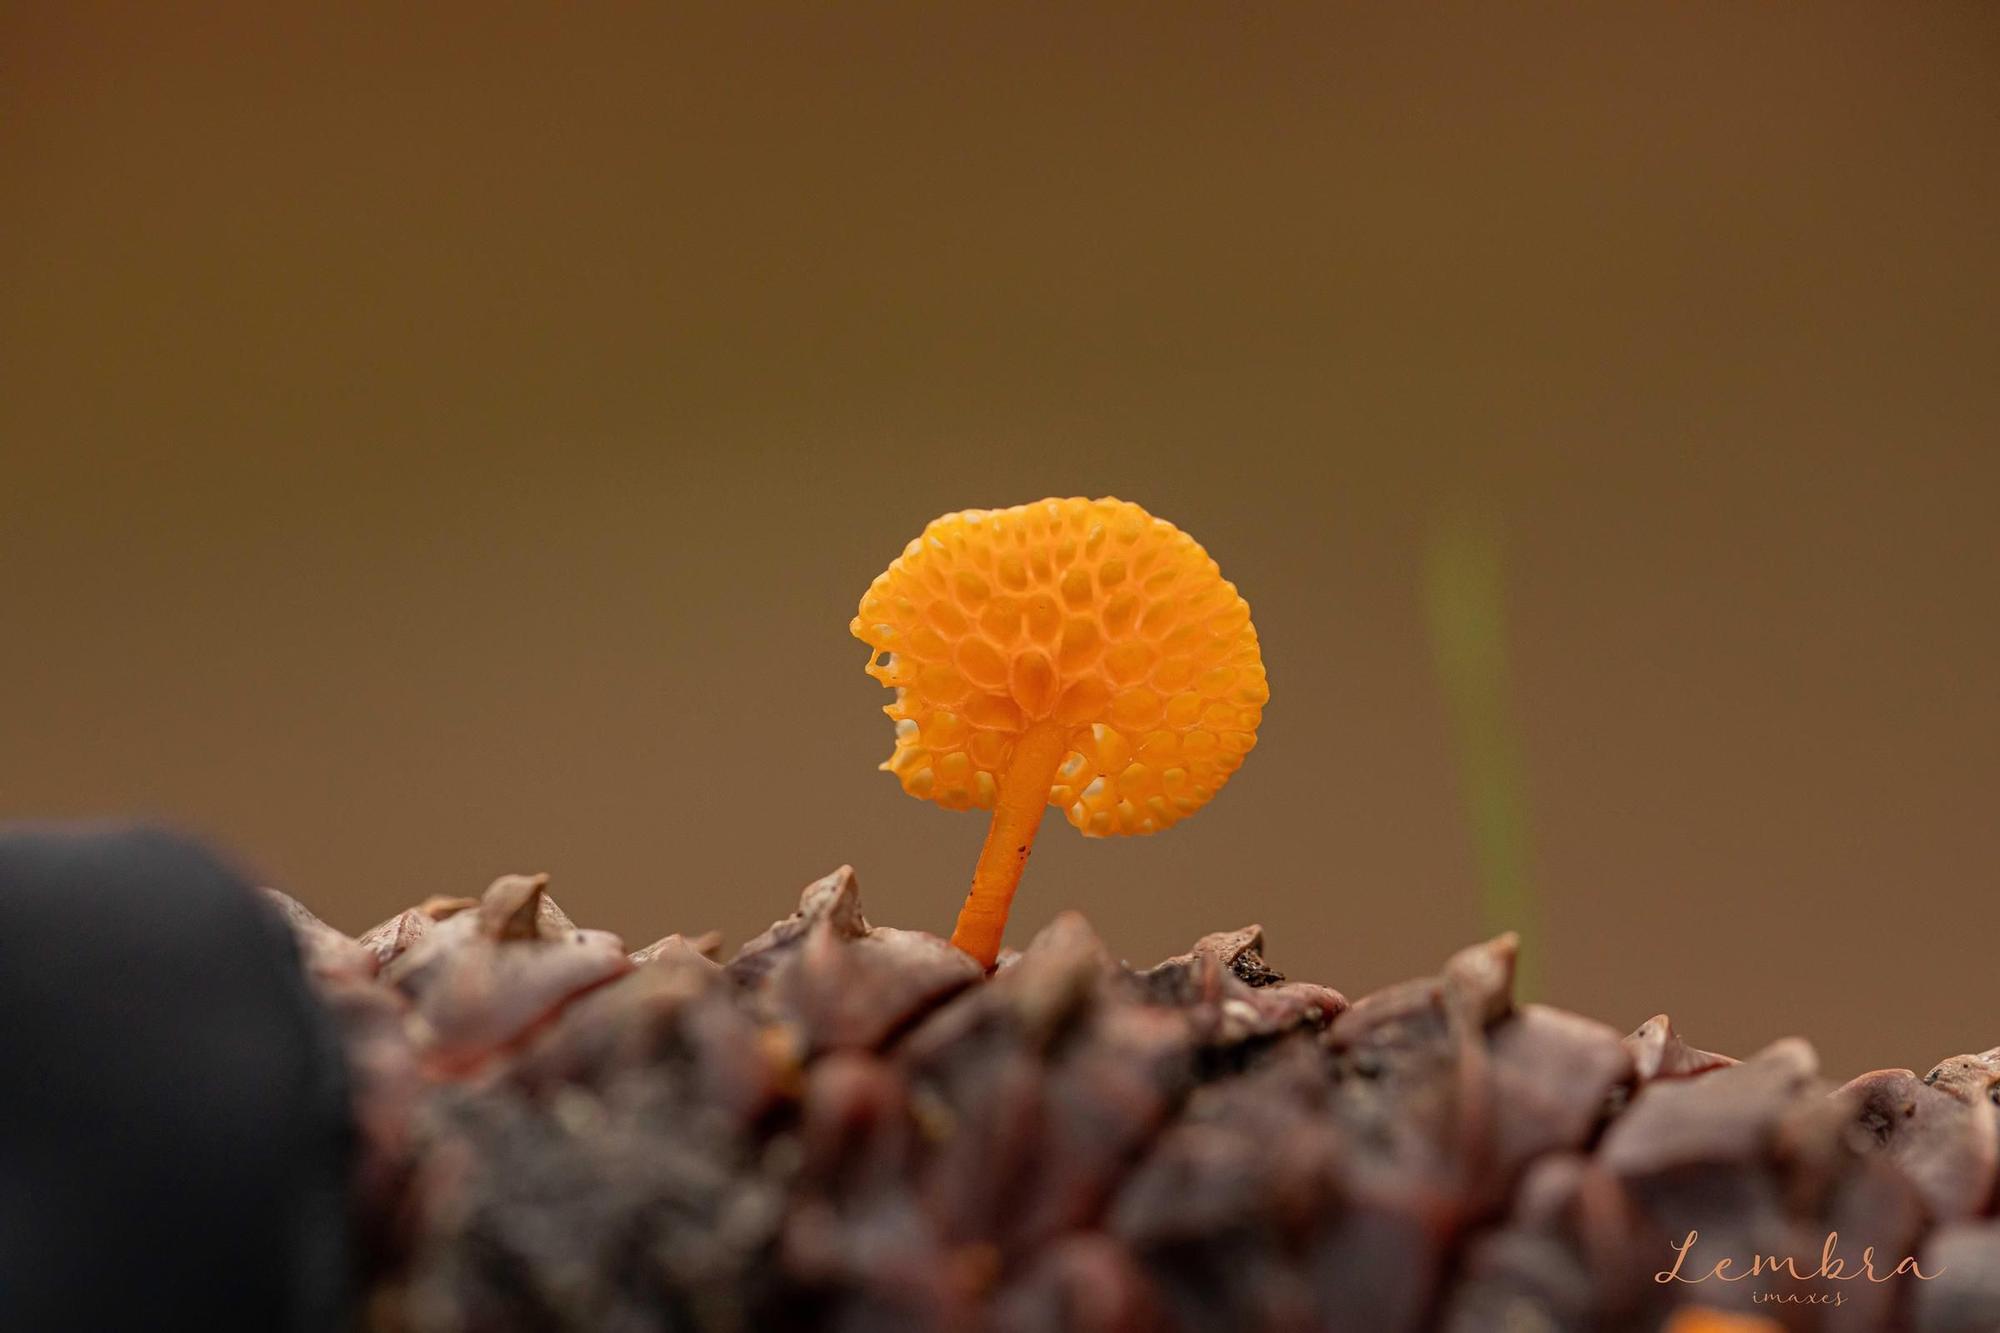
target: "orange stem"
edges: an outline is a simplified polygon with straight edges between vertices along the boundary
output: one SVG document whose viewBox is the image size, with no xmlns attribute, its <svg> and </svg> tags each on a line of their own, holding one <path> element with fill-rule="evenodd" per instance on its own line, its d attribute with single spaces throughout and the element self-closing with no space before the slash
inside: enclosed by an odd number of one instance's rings
<svg viewBox="0 0 2000 1333">
<path fill-rule="evenodd" d="M 1000 774 L 990 826 L 974 874 L 972 885 L 950 941 L 990 970 L 996 962 L 1012 900 L 1031 851 L 1059 767 L 1068 749 L 1068 730 L 1050 719 L 1032 725 L 1018 740 L 1007 768 Z"/>
</svg>

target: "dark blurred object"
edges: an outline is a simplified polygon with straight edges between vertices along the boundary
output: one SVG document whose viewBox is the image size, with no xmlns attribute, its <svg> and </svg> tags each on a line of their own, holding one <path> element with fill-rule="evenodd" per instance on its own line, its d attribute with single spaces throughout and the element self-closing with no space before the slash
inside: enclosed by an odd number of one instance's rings
<svg viewBox="0 0 2000 1333">
<path fill-rule="evenodd" d="M 145 829 L 16 829 L 0 834 L 0 1228 L 0 1328 L 12 1330 L 203 1328 L 322 1330 L 340 1325 L 348 1286 L 345 1186 L 350 1134 L 338 1046 L 304 983 L 296 945 L 278 915 L 242 879 L 201 848 L 171 834 Z"/>
</svg>

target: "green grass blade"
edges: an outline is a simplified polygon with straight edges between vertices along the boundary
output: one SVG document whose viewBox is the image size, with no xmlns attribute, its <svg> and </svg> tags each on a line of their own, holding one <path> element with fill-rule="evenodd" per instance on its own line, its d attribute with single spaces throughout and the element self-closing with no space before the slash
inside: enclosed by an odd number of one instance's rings
<svg viewBox="0 0 2000 1333">
<path fill-rule="evenodd" d="M 1515 930 L 1522 938 L 1516 991 L 1524 1000 L 1538 995 L 1542 941 L 1522 748 L 1511 700 L 1506 643 L 1503 549 L 1496 522 L 1462 506 L 1442 512 L 1433 525 L 1426 548 L 1424 595 L 1436 668 L 1448 709 L 1464 804 L 1474 847 L 1483 917 L 1488 931 Z"/>
</svg>

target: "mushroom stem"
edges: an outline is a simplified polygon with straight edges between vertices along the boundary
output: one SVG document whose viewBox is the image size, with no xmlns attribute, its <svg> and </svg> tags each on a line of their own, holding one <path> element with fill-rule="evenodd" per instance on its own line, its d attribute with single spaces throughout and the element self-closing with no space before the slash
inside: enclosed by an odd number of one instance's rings
<svg viewBox="0 0 2000 1333">
<path fill-rule="evenodd" d="M 1036 837 L 1058 769 L 1068 749 L 1068 729 L 1051 719 L 1039 722 L 1022 733 L 997 786 L 991 822 L 976 868 L 971 889 L 958 917 L 950 942 L 991 970 L 997 958 L 1010 906 Z"/>
</svg>

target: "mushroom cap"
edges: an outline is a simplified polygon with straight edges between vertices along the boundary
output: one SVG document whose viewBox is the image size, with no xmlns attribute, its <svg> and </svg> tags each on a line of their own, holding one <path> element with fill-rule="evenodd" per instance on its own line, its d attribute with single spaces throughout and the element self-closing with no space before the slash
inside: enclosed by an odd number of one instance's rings
<svg viewBox="0 0 2000 1333">
<path fill-rule="evenodd" d="M 1247 603 L 1199 544 L 1172 524 L 1120 499 L 1051 499 L 1011 508 L 950 513 L 933 521 L 871 585 L 850 630 L 872 649 L 867 672 L 898 695 L 884 710 L 896 723 L 895 750 L 882 768 L 895 774 L 907 793 L 953 809 L 989 808 L 1019 736 L 1049 718 L 1068 730 L 1068 749 L 1048 797 L 1089 837 L 1150 833 L 1170 826 L 1204 806 L 1252 750 L 1269 686 Z"/>
</svg>

